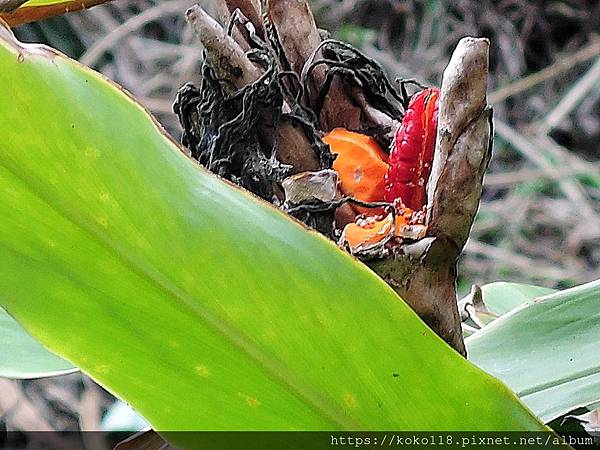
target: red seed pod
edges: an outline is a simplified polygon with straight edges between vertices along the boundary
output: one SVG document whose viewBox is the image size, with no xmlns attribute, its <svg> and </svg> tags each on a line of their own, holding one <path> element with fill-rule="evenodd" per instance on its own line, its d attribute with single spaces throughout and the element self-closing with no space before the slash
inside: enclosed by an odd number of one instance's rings
<svg viewBox="0 0 600 450">
<path fill-rule="evenodd" d="M 399 199 L 408 207 L 414 210 L 419 210 L 426 204 L 426 185 L 430 175 L 434 152 L 437 130 L 439 98 L 439 88 L 429 88 L 415 94 L 410 101 L 401 125 L 396 133 L 389 158 L 390 167 L 385 177 L 385 190 L 384 195 L 385 201 L 393 202 Z"/>
</svg>

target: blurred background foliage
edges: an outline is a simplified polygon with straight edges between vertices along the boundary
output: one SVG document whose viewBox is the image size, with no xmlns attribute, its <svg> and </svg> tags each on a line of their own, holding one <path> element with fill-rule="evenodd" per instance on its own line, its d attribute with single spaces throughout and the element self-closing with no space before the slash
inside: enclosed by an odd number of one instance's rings
<svg viewBox="0 0 600 450">
<path fill-rule="evenodd" d="M 493 161 L 486 179 L 482 205 L 460 265 L 461 293 L 465 293 L 471 285 L 503 280 L 561 288 L 600 278 L 600 2 L 596 0 L 501 0 L 412 1 L 392 0 L 312 0 L 318 25 L 330 31 L 334 37 L 348 41 L 381 62 L 392 78 L 414 78 L 429 84 L 438 84 L 455 44 L 465 35 L 486 36 L 491 42 L 490 104 L 494 107 L 496 132 Z M 177 140 L 181 130 L 171 107 L 177 89 L 187 81 L 197 82 L 202 51 L 183 18 L 183 12 L 198 0 L 118 0 L 110 4 L 17 28 L 15 33 L 22 41 L 47 43 L 120 83 L 140 100 Z M 98 395 L 105 400 L 92 402 L 102 409 L 96 415 L 99 421 L 113 401 L 98 386 L 85 390 L 88 381 L 72 374 L 57 384 L 79 398 L 77 405 L 86 405 L 85 395 Z M 30 399 L 48 390 L 43 382 L 6 382 Z M 81 412 L 71 410 L 71 417 L 55 427 L 71 429 Z M 94 421 L 87 411 L 88 425 Z M 210 8 L 210 0 L 201 3 Z"/>
</svg>

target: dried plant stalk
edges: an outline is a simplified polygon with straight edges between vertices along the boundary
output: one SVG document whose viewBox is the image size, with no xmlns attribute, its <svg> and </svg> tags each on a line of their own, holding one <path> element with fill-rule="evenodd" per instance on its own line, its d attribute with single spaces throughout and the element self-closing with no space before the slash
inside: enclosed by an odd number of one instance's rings
<svg viewBox="0 0 600 450">
<path fill-rule="evenodd" d="M 223 0 L 230 14 L 234 13 L 236 9 L 239 9 L 244 16 L 253 24 L 258 35 L 264 38 L 264 29 L 260 11 L 260 7 L 259 0 Z"/>
<path fill-rule="evenodd" d="M 468 38 L 460 41 L 444 73 L 440 100 L 438 130 L 435 156 L 428 188 L 428 213 L 429 235 L 434 236 L 445 234 L 462 250 L 467 238 L 479 204 L 484 173 L 487 168 L 491 154 L 491 140 L 492 133 L 491 110 L 487 109 L 487 87 L 489 42 L 485 39 Z"/>
<path fill-rule="evenodd" d="M 253 25 L 256 32 L 259 37 L 264 39 L 265 34 L 262 20 L 260 12 L 260 6 L 256 0 L 215 0 L 212 5 L 217 18 L 222 25 L 228 24 L 237 9 L 243 15 L 245 19 Z M 238 23 L 233 27 L 232 36 L 237 43 L 246 51 L 250 50 L 251 46 L 246 37 L 248 33 L 244 28 L 244 24 Z"/>
<path fill-rule="evenodd" d="M 266 0 L 264 4 L 266 9 L 267 15 L 274 27 L 278 38 L 284 50 L 286 59 L 289 64 L 289 68 L 298 74 L 302 72 L 304 64 L 313 51 L 321 43 L 321 38 L 308 2 L 301 0 Z"/>
</svg>

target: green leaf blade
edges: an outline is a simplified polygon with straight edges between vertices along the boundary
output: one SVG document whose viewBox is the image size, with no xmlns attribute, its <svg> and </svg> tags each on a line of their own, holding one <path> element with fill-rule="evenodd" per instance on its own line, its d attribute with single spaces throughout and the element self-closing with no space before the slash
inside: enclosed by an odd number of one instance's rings
<svg viewBox="0 0 600 450">
<path fill-rule="evenodd" d="M 548 422 L 574 409 L 600 401 L 600 354 L 596 348 L 600 339 L 600 280 L 585 285 L 530 300 L 473 335 L 466 340 L 470 360 L 491 374 L 506 382 L 541 419 Z M 526 296 L 533 292 L 523 288 L 522 293 Z"/>
<path fill-rule="evenodd" d="M 6 37 L 0 48 L 0 130 L 6 143 L 0 149 L 0 193 L 0 213 L 9 220 L 0 222 L 0 302 L 36 337 L 130 403 L 159 430 L 287 430 L 291 429 L 532 430 L 545 429 L 504 386 L 462 359 L 429 330 L 380 278 L 322 237 L 308 231 L 273 208 L 209 174 L 188 159 L 158 129 L 146 112 L 98 75 L 46 49 L 20 45 Z M 422 405 L 434 404 L 435 416 Z"/>
</svg>

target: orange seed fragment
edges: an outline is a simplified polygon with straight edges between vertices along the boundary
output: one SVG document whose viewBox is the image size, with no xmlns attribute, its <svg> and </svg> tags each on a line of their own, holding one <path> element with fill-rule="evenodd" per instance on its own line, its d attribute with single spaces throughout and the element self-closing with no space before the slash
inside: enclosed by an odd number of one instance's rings
<svg viewBox="0 0 600 450">
<path fill-rule="evenodd" d="M 375 202 L 384 200 L 385 176 L 389 167 L 386 154 L 372 137 L 341 128 L 337 128 L 326 135 L 323 139 L 331 148 L 331 152 L 338 155 L 333 164 L 333 169 L 338 173 L 340 182 L 340 190 L 344 194 L 366 202 Z M 377 212 L 368 208 L 355 207 L 357 211 L 369 214 Z"/>
<path fill-rule="evenodd" d="M 372 217 L 360 219 L 353 223 L 346 225 L 343 231 L 341 241 L 350 248 L 351 253 L 355 253 L 372 248 L 394 236 L 399 236 L 408 227 L 412 211 L 407 210 L 405 214 L 400 214 L 396 215 L 394 225 L 392 213 L 382 218 Z"/>
</svg>

